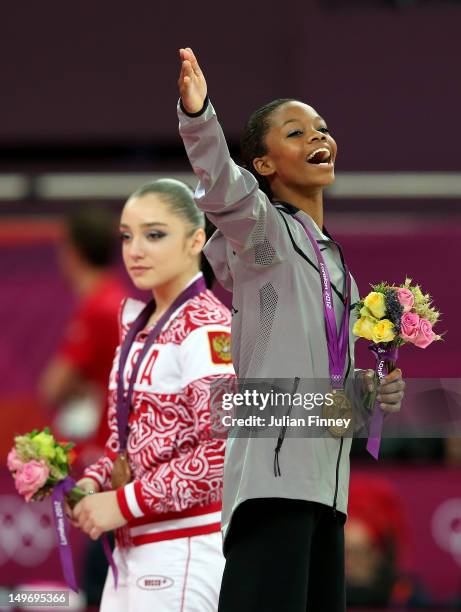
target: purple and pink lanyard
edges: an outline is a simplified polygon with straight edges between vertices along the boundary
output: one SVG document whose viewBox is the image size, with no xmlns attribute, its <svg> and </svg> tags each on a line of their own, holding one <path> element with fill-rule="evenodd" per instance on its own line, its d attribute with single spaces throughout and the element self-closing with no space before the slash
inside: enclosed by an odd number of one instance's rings
<svg viewBox="0 0 461 612">
<path fill-rule="evenodd" d="M 339 333 L 337 331 L 330 277 L 324 258 L 318 245 L 310 230 L 303 220 L 293 215 L 294 219 L 302 226 L 313 248 L 317 258 L 321 282 L 329 361 L 329 369 L 332 389 L 341 389 L 344 385 L 343 377 L 349 339 L 350 302 L 351 296 L 351 276 L 347 264 L 341 255 L 346 281 L 346 295 L 344 301 L 344 310 Z M 383 412 L 376 402 L 373 412 L 367 444 L 367 449 L 374 458 L 378 460 L 383 422 Z M 386 372 L 385 362 L 395 360 L 397 356 L 397 349 L 373 344 L 369 347 L 377 359 L 377 371 L 379 379 L 385 378 Z"/>
<path fill-rule="evenodd" d="M 202 275 L 182 291 L 146 337 L 143 348 L 137 359 L 130 376 L 127 393 L 125 395 L 124 384 L 124 371 L 132 345 L 138 333 L 144 329 L 155 309 L 155 300 L 150 301 L 144 308 L 135 320 L 126 335 L 121 348 L 118 372 L 117 391 L 117 421 L 119 437 L 119 452 L 125 452 L 127 447 L 129 413 L 131 408 L 134 385 L 141 365 L 147 353 L 155 342 L 165 324 L 173 314 L 179 308 L 187 301 L 206 290 L 206 284 Z M 73 564 L 68 534 L 68 527 L 64 511 L 64 498 L 66 493 L 76 486 L 76 482 L 72 478 L 67 477 L 55 486 L 52 493 L 52 504 L 56 531 L 58 539 L 60 557 L 64 575 L 67 585 L 76 592 L 78 591 Z M 113 573 L 115 588 L 118 584 L 118 571 L 114 561 L 106 534 L 102 534 L 102 542 L 105 554 Z"/>
</svg>

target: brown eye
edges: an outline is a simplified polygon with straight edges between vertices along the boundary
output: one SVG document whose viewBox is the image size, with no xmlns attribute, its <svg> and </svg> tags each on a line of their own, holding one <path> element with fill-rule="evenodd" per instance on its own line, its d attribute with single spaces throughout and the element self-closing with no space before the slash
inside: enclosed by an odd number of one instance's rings
<svg viewBox="0 0 461 612">
<path fill-rule="evenodd" d="M 329 131 L 327 127 L 320 127 L 322 128 L 318 128 L 318 131 L 322 133 L 326 133 L 325 134 L 329 133 Z"/>
<path fill-rule="evenodd" d="M 293 131 L 288 133 L 287 136 L 287 137 L 291 137 L 301 135 L 303 134 L 302 130 L 293 130 Z"/>
</svg>

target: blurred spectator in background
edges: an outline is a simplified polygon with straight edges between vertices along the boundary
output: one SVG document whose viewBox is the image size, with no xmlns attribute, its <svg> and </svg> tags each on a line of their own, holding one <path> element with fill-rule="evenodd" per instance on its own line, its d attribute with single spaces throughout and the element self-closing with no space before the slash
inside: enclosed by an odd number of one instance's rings
<svg viewBox="0 0 461 612">
<path fill-rule="evenodd" d="M 106 414 L 107 402 L 107 385 L 116 347 L 119 341 L 118 322 L 118 312 L 122 301 L 126 296 L 126 289 L 111 267 L 118 244 L 118 218 L 108 211 L 92 207 L 70 214 L 66 220 L 66 231 L 58 253 L 62 271 L 79 300 L 76 310 L 64 333 L 61 345 L 43 373 L 39 385 L 39 391 L 42 402 L 52 409 L 55 416 L 52 428 L 56 436 L 76 442 L 77 459 L 76 472 L 80 471 L 101 455 L 109 434 Z M 83 562 L 83 582 L 88 605 L 99 604 L 107 570 L 107 562 L 99 542 L 90 541 Z"/>
<path fill-rule="evenodd" d="M 347 604 L 352 607 L 364 607 L 387 608 L 388 606 L 423 607 L 430 605 L 430 601 L 413 577 L 403 574 L 400 569 L 403 551 L 408 544 L 407 535 L 407 528 L 400 498 L 390 482 L 384 479 L 362 475 L 358 476 L 352 475 L 351 480 L 347 522 L 345 526 L 346 578 Z"/>
<path fill-rule="evenodd" d="M 100 455 L 109 434 L 105 416 L 107 383 L 118 338 L 118 311 L 122 300 L 126 295 L 126 290 L 112 269 L 113 261 L 118 239 L 114 216 L 109 211 L 86 208 L 67 216 L 65 235 L 60 247 L 59 258 L 62 271 L 79 301 L 74 314 L 64 333 L 61 345 L 43 373 L 39 385 L 40 398 L 55 414 L 53 429 L 58 436 L 71 439 L 80 443 L 77 449 L 79 462 L 83 468 Z"/>
</svg>

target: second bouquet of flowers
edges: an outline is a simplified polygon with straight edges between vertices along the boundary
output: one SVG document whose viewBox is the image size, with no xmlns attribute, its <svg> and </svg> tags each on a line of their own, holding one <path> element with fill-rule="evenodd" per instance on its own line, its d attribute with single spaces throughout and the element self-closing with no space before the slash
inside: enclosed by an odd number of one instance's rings
<svg viewBox="0 0 461 612">
<path fill-rule="evenodd" d="M 357 320 L 353 329 L 354 335 L 371 341 L 370 349 L 377 359 L 376 374 L 378 379 L 383 378 L 394 369 L 398 354 L 398 349 L 403 345 L 409 343 L 421 348 L 427 348 L 432 342 L 441 340 L 441 336 L 435 333 L 433 329 L 440 317 L 440 313 L 432 307 L 431 296 L 423 293 L 419 285 L 412 285 L 412 278 L 406 278 L 404 283 L 398 287 L 384 283 L 372 286 L 372 291 L 356 305 Z M 374 458 L 378 459 L 383 419 L 383 415 L 379 406 L 375 406 L 372 418 L 367 448 Z"/>
</svg>

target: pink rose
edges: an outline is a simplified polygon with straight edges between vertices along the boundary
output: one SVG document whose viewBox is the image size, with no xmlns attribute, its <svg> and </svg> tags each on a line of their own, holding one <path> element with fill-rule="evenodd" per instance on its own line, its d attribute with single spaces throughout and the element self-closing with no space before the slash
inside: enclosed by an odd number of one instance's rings
<svg viewBox="0 0 461 612">
<path fill-rule="evenodd" d="M 23 464 L 22 468 L 16 471 L 15 480 L 15 485 L 18 492 L 26 498 L 24 499 L 28 502 L 33 496 L 47 481 L 49 474 L 49 469 L 44 461 L 31 460 L 27 463 Z"/>
<path fill-rule="evenodd" d="M 21 469 L 24 464 L 23 463 L 19 458 L 18 456 L 15 448 L 12 448 L 7 457 L 7 465 L 8 469 L 12 472 L 14 472 Z"/>
<path fill-rule="evenodd" d="M 415 346 L 421 348 L 425 348 L 431 344 L 436 338 L 436 334 L 433 332 L 431 323 L 427 319 L 420 319 L 418 334 L 414 342 Z"/>
<path fill-rule="evenodd" d="M 415 343 L 417 337 L 419 332 L 420 319 L 419 315 L 415 313 L 407 312 L 402 315 L 401 322 L 401 330 L 400 334 L 403 340 L 408 342 Z"/>
<path fill-rule="evenodd" d="M 404 308 L 404 313 L 409 312 L 412 308 L 414 304 L 414 298 L 413 294 L 409 289 L 405 288 L 397 288 L 397 298 L 399 302 Z"/>
</svg>

